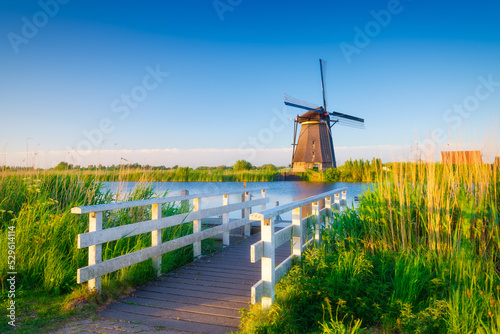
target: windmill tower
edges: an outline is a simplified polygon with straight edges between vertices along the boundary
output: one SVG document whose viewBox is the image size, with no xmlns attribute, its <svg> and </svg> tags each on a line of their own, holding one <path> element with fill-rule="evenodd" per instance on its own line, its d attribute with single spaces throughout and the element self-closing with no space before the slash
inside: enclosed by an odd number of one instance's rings
<svg viewBox="0 0 500 334">
<path fill-rule="evenodd" d="M 327 107 L 325 78 L 326 62 L 320 59 L 320 67 L 323 101 L 323 106 L 316 105 L 293 98 L 285 94 L 285 105 L 307 110 L 307 112 L 298 116 L 294 121 L 294 133 L 292 163 L 293 171 L 304 171 L 308 169 L 316 169 L 320 171 L 330 168 L 337 168 L 331 130 L 331 128 L 336 124 L 358 128 L 364 128 L 364 119 L 333 111 L 331 112 L 327 111 Z M 299 135 L 297 139 L 297 132 L 299 123 L 301 127 Z"/>
</svg>

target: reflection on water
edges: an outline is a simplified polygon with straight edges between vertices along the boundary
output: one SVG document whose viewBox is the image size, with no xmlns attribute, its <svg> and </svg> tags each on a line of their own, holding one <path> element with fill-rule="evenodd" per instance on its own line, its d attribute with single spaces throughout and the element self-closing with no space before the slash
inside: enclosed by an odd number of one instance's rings
<svg viewBox="0 0 500 334">
<path fill-rule="evenodd" d="M 286 181 L 279 181 L 277 182 L 247 182 L 246 184 L 248 189 L 256 189 L 267 188 L 266 195 L 272 201 L 266 206 L 269 208 L 275 206 L 275 202 L 278 201 L 281 205 L 339 188 L 347 188 L 347 202 L 349 206 L 354 202 L 354 196 L 358 196 L 371 184 L 367 183 L 342 183 L 344 182 L 330 183 L 296 182 Z M 234 190 L 238 190 L 243 188 L 243 182 L 154 182 L 149 184 L 154 187 L 156 192 L 160 194 L 167 192 L 167 197 L 180 195 L 182 190 L 188 190 L 190 194 L 198 194 L 217 193 Z M 129 192 L 137 186 L 147 184 L 142 182 L 104 182 L 105 189 L 109 189 L 114 193 L 122 193 Z M 217 197 L 201 199 L 201 208 L 213 207 L 222 205 L 222 196 Z M 240 202 L 240 195 L 230 195 L 229 198 L 230 203 Z M 291 219 L 291 212 L 282 216 L 283 219 Z M 261 196 L 259 191 L 255 191 L 251 194 L 258 197 Z M 239 213 L 233 212 L 230 218 L 237 218 Z M 255 207 L 254 211 L 260 209 Z"/>
</svg>

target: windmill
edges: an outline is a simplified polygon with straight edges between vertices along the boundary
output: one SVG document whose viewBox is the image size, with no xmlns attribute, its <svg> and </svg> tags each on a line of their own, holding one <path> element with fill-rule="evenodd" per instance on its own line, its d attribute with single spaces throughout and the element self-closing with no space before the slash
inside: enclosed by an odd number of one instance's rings
<svg viewBox="0 0 500 334">
<path fill-rule="evenodd" d="M 292 167 L 294 171 L 304 171 L 312 168 L 320 170 L 325 170 L 332 167 L 337 168 L 332 137 L 331 128 L 336 124 L 357 128 L 364 128 L 364 119 L 334 111 L 331 112 L 327 110 L 325 78 L 326 62 L 320 58 L 320 67 L 323 102 L 323 107 L 293 98 L 285 94 L 284 104 L 286 105 L 307 110 L 307 112 L 298 116 L 294 121 L 294 135 L 293 144 Z M 299 123 L 301 126 L 301 130 L 297 139 L 297 132 Z"/>
</svg>

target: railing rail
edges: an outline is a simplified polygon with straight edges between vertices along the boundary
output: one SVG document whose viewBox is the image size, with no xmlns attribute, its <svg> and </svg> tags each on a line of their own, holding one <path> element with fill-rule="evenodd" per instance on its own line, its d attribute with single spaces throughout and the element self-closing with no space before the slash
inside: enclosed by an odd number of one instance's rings
<svg viewBox="0 0 500 334">
<path fill-rule="evenodd" d="M 72 208 L 71 212 L 75 214 L 82 214 L 89 213 L 89 232 L 78 235 L 77 248 L 89 248 L 89 255 L 88 266 L 81 268 L 77 270 L 77 283 L 89 282 L 88 289 L 101 290 L 101 276 L 153 258 L 153 264 L 158 274 L 160 274 L 161 264 L 161 255 L 188 245 L 193 244 L 193 257 L 199 257 L 201 253 L 201 240 L 220 234 L 223 236 L 223 245 L 229 245 L 229 231 L 239 227 L 244 227 L 245 237 L 250 235 L 251 220 L 249 216 L 250 208 L 258 206 L 265 211 L 265 205 L 270 201 L 266 194 L 266 188 L 254 188 L 207 194 L 186 195 L 144 200 L 79 207 Z M 152 242 L 150 247 L 114 258 L 102 262 L 102 244 L 112 241 L 149 232 L 152 236 Z M 103 229 L 103 212 L 110 210 L 116 210 L 151 205 L 151 220 L 139 222 L 107 229 Z M 193 233 L 167 242 L 162 242 L 162 229 L 193 221 Z M 166 217 L 162 217 L 161 204 L 166 203 L 187 201 L 193 200 L 193 209 L 189 212 Z M 200 198 L 223 196 L 222 206 L 203 209 L 200 206 Z M 201 220 L 209 217 L 222 215 L 222 225 L 201 231 Z M 243 218 L 229 222 L 228 213 L 240 210 Z M 242 202 L 229 203 L 230 194 L 241 194 Z M 250 192 L 260 191 L 262 198 L 251 199 Z"/>
<path fill-rule="evenodd" d="M 333 210 L 339 210 L 341 206 L 345 206 L 347 198 L 346 188 L 341 188 L 304 199 L 249 215 L 251 220 L 261 220 L 261 240 L 251 246 L 251 263 L 261 260 L 262 278 L 251 288 L 252 304 L 261 301 L 263 307 L 266 308 L 270 307 L 274 301 L 275 293 L 275 286 L 286 274 L 291 268 L 293 258 L 300 259 L 303 251 L 314 241 L 319 244 L 321 239 L 320 232 L 320 223 L 328 224 L 328 219 L 322 221 L 322 217 L 331 217 Z M 276 266 L 275 259 L 275 249 L 292 238 L 292 254 L 282 262 Z M 275 233 L 274 218 L 288 211 L 292 211 L 292 225 L 289 226 Z M 304 233 L 307 220 L 310 216 L 315 216 L 315 235 L 308 240 L 304 240 Z M 303 218 L 304 207 L 312 204 L 312 210 L 311 214 Z M 321 200 L 324 200 L 324 208 L 320 207 Z"/>
</svg>

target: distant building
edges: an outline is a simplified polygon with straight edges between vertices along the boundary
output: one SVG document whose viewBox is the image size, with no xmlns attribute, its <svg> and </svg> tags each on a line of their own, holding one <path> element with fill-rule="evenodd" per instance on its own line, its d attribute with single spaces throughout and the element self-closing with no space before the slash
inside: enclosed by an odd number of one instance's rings
<svg viewBox="0 0 500 334">
<path fill-rule="evenodd" d="M 441 162 L 444 164 L 482 164 L 482 157 L 480 151 L 441 151 Z"/>
</svg>

